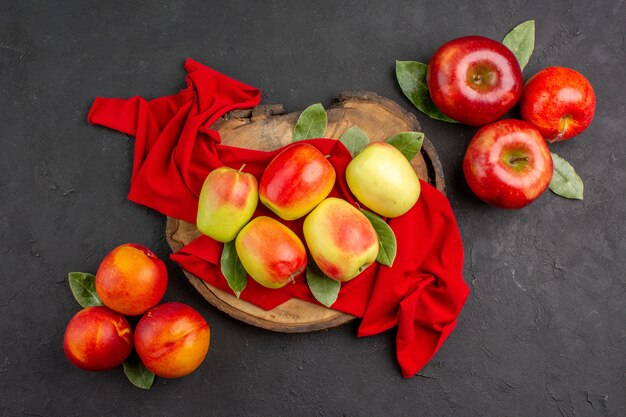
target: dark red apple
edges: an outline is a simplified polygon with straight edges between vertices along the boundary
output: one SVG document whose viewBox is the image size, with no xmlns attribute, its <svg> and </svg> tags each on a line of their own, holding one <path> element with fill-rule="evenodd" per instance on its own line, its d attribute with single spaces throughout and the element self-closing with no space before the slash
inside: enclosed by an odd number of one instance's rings
<svg viewBox="0 0 626 417">
<path fill-rule="evenodd" d="M 549 150 L 539 131 L 527 122 L 513 119 L 506 119 L 482 127 L 470 141 L 463 162 L 463 171 L 468 184 L 473 193 L 487 203 L 504 209 L 515 209 L 525 207 L 539 197 L 547 188 L 551 180 L 553 172 L 553 164 Z"/>
<path fill-rule="evenodd" d="M 427 80 L 430 95 L 435 105 L 447 116 L 462 123 L 473 126 L 481 126 L 492 122 L 500 118 L 516 104 L 522 93 L 523 82 L 521 69 L 515 55 L 502 43 L 480 36 L 467 36 L 447 42 L 438 49 L 428 65 Z"/>
<path fill-rule="evenodd" d="M 520 110 L 523 119 L 533 124 L 547 141 L 560 141 L 569 139 L 579 134 L 588 127 L 594 116 L 596 101 L 595 93 L 589 81 L 580 73 L 572 69 L 561 67 L 549 67 L 542 70 L 529 79 L 524 88 L 520 104 Z"/>
</svg>

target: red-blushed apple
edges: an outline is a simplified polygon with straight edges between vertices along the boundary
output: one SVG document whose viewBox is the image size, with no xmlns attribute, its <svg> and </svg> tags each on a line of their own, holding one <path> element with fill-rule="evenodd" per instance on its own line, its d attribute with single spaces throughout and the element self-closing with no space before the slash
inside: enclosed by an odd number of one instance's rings
<svg viewBox="0 0 626 417">
<path fill-rule="evenodd" d="M 378 236 L 371 223 L 363 213 L 346 201 L 338 198 L 327 198 L 314 209 L 306 218 L 303 225 L 303 230 L 307 246 L 315 263 L 327 276 L 338 281 L 346 282 L 354 278 L 376 260 L 379 250 Z"/>
<path fill-rule="evenodd" d="M 147 248 L 138 244 L 130 243 L 118 246 L 104 257 L 96 273 L 95 284 L 97 293 L 104 304 L 113 310 L 125 315 L 133 316 L 142 314 L 159 303 L 166 291 L 168 279 L 167 269 L 163 261 Z"/>
<path fill-rule="evenodd" d="M 332 189 L 336 178 L 336 174 L 334 168 L 322 153 L 310 144 L 304 143 L 298 143 L 288 147 L 278 154 L 268 165 L 261 179 L 259 186 L 259 196 L 262 203 L 283 219 L 292 220 L 302 217 L 308 213 L 328 195 Z"/>
<path fill-rule="evenodd" d="M 508 209 L 522 208 L 537 199 L 548 187 L 553 173 L 553 163 L 547 146 L 540 133 L 530 124 L 524 121 L 512 119 L 507 119 L 482 127 L 469 143 L 463 162 L 463 171 L 468 184 L 473 193 L 484 201 L 497 207 Z"/>
<path fill-rule="evenodd" d="M 228 167 L 221 167 L 211 171 L 204 181 L 199 197 L 196 226 L 200 232 L 220 242 L 229 242 L 233 240 L 241 229 L 251 218 L 258 204 L 258 185 L 255 177 L 251 174 L 242 172 L 245 164 L 238 171 Z"/>
<path fill-rule="evenodd" d="M 68 323 L 64 336 L 64 352 L 69 361 L 78 368 L 91 371 L 101 371 L 115 368 L 128 358 L 132 350 L 133 342 L 132 329 L 127 319 L 122 315 L 103 306 L 87 307 L 79 312 Z"/>
<path fill-rule="evenodd" d="M 398 217 L 411 209 L 418 199 L 421 191 L 419 179 L 411 164 L 401 152 L 393 146 L 384 142 L 373 142 L 366 146 L 348 165 L 346 171 L 346 180 L 349 187 L 358 200 L 370 209 L 385 217 Z"/>
<path fill-rule="evenodd" d="M 589 126 L 595 113 L 596 99 L 594 91 L 589 81 L 580 73 L 572 69 L 561 67 L 549 67 L 540 71 L 528 80 L 525 85 L 520 103 L 520 111 L 523 119 L 534 125 L 547 141 L 561 141 L 569 139 L 579 134 Z"/>
<path fill-rule="evenodd" d="M 500 118 L 516 104 L 522 93 L 522 74 L 518 61 L 512 52 L 500 42 L 481 36 L 468 36 L 451 40 L 440 47 L 429 62 L 427 70 L 427 83 L 431 98 L 436 107 L 447 116 L 459 122 L 473 126 L 481 126 L 492 122 Z"/>
<path fill-rule="evenodd" d="M 258 283 L 268 288 L 280 288 L 291 282 L 294 282 L 294 278 L 306 269 L 307 259 L 306 249 L 297 235 L 287 227 L 275 219 L 265 216 L 261 216 L 254 219 L 243 228 L 235 240 L 235 246 L 237 254 L 246 272 Z"/>
<path fill-rule="evenodd" d="M 178 302 L 169 302 L 158 306 L 149 311 L 139 320 L 135 330 L 134 341 L 136 351 L 145 366 L 156 375 L 166 378 L 178 378 L 189 374 L 198 368 L 206 356 L 210 342 L 210 328 L 205 319 L 194 308 Z"/>
</svg>

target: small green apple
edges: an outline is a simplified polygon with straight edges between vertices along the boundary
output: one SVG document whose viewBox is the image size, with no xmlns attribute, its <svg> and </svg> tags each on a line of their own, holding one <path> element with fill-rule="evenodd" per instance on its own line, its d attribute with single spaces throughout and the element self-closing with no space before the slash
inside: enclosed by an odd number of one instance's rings
<svg viewBox="0 0 626 417">
<path fill-rule="evenodd" d="M 370 209 L 385 217 L 397 217 L 409 211 L 419 198 L 421 188 L 418 177 L 410 163 L 400 151 L 393 146 L 384 142 L 373 142 L 368 145 L 351 161 L 346 170 L 346 179 L 349 187 L 355 197 Z"/>
</svg>

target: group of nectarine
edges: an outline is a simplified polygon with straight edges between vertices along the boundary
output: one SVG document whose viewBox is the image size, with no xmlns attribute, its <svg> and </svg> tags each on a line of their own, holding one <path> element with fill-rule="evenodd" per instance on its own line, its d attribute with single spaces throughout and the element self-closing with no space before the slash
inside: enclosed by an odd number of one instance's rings
<svg viewBox="0 0 626 417">
<path fill-rule="evenodd" d="M 96 294 L 104 305 L 88 307 L 80 311 L 70 320 L 64 335 L 64 351 L 70 362 L 81 369 L 99 371 L 115 368 L 127 359 L 134 348 L 145 367 L 157 375 L 168 378 L 175 378 L 189 374 L 201 364 L 208 350 L 210 339 L 210 330 L 206 321 L 196 310 L 182 303 L 170 302 L 158 305 L 166 290 L 168 277 L 165 265 L 152 251 L 138 244 L 124 244 L 114 249 L 103 258 L 95 277 Z M 126 316 L 140 317 L 134 332 Z"/>
</svg>

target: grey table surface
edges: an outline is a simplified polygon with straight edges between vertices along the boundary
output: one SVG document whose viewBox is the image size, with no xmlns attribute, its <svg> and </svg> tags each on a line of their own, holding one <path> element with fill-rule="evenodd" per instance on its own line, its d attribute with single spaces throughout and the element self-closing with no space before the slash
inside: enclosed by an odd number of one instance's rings
<svg viewBox="0 0 626 417">
<path fill-rule="evenodd" d="M 623 1 L 318 1 L 213 1 L 174 0 L 146 2 L 98 1 L 2 1 L 0 16 L 0 222 L 2 277 L 0 288 L 0 415 L 5 416 L 511 416 L 626 416 L 626 242 L 624 238 L 626 209 L 626 6 Z M 212 325 L 212 346 L 204 363 L 193 375 L 177 380 L 158 379 L 150 391 L 137 390 L 126 381 L 121 369 L 94 374 L 73 368 L 63 356 L 62 339 L 66 323 L 79 308 L 69 292 L 66 274 L 74 270 L 95 272 L 101 258 L 116 245 L 133 240 L 148 246 L 164 259 L 168 257 L 163 215 L 127 201 L 134 141 L 119 133 L 87 124 L 86 115 L 94 96 L 125 97 L 139 95 L 149 98 L 176 93 L 185 80 L 182 64 L 188 56 L 261 89 L 265 103 L 283 103 L 288 111 L 297 111 L 316 101 L 328 105 L 340 90 L 371 90 L 396 101 L 416 115 L 442 158 L 451 203 L 463 236 L 466 256 L 464 276 L 472 291 L 454 333 L 433 360 L 414 379 L 402 379 L 394 356 L 395 330 L 370 338 L 357 339 L 357 322 L 328 331 L 299 335 L 277 334 L 240 323 L 207 304 L 191 287 L 178 266 L 168 261 L 170 281 L 165 300 L 180 300 L 198 309 Z M 524 74 L 526 78 L 549 65 L 569 66 L 585 74 L 595 87 L 598 105 L 594 122 L 579 138 L 550 147 L 572 163 L 585 182 L 585 201 L 568 201 L 548 192 L 526 209 L 510 212 L 488 207 L 470 194 L 460 170 L 464 150 L 476 129 L 436 122 L 413 110 L 394 80 L 394 59 L 427 61 L 440 44 L 453 38 L 474 33 L 500 40 L 513 26 L 527 19 L 536 19 L 536 48 Z"/>
</svg>

